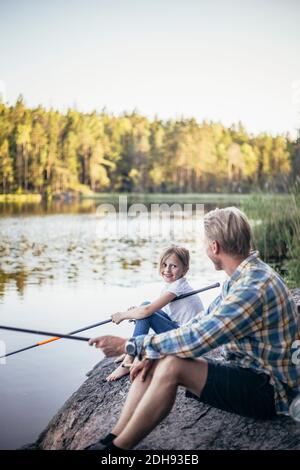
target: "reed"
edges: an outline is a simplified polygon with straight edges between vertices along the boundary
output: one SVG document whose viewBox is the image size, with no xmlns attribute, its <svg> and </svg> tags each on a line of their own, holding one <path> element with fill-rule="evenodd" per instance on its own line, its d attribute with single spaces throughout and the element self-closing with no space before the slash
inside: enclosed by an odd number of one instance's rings
<svg viewBox="0 0 300 470">
<path fill-rule="evenodd" d="M 288 196 L 284 198 L 277 197 L 277 195 L 271 195 L 267 198 L 258 194 L 253 195 L 246 200 L 242 202 L 242 207 L 250 219 L 253 228 L 254 244 L 254 248 L 258 250 L 263 260 L 269 263 L 280 270 L 290 287 L 299 286 L 300 280 L 300 193 L 298 185 L 292 189 Z"/>
</svg>

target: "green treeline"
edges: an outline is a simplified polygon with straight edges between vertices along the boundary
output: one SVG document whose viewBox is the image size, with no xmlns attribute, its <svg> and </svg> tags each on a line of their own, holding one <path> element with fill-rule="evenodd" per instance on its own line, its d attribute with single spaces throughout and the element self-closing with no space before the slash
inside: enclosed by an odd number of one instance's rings
<svg viewBox="0 0 300 470">
<path fill-rule="evenodd" d="M 287 136 L 262 134 L 254 136 L 248 134 L 241 123 L 228 129 L 219 123 L 198 122 L 194 119 L 188 119 L 164 121 L 157 119 L 151 121 L 135 112 L 116 116 L 103 112 L 81 113 L 71 108 L 66 114 L 40 107 L 33 109 L 27 108 L 21 96 L 13 107 L 0 103 L 0 192 L 5 193 L 17 192 L 21 193 L 34 192 L 44 194 L 89 188 L 96 192 L 198 192 L 247 192 L 257 190 L 285 191 L 296 181 L 300 179 L 300 139 L 294 141 Z"/>
</svg>

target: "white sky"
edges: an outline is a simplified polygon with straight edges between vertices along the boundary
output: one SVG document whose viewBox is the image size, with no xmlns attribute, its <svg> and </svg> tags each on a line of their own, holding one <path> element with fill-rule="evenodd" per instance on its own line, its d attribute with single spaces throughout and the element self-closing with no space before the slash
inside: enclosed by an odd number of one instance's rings
<svg viewBox="0 0 300 470">
<path fill-rule="evenodd" d="M 0 95 L 6 87 L 6 101 L 14 103 L 19 94 L 23 94 L 27 106 L 52 106 L 63 111 L 74 104 L 80 112 L 105 108 L 117 114 L 135 109 L 152 119 L 156 114 L 161 118 L 195 117 L 199 121 L 205 119 L 222 122 L 225 126 L 241 120 L 250 132 L 291 132 L 294 136 L 300 127 L 300 1 L 294 0 L 79 0 L 0 0 Z"/>
</svg>

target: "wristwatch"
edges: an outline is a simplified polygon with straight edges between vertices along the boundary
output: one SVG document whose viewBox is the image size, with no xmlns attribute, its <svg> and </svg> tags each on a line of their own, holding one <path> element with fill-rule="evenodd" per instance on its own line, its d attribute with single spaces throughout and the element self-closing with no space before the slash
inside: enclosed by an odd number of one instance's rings
<svg viewBox="0 0 300 470">
<path fill-rule="evenodd" d="M 135 357 L 137 354 L 137 347 L 136 342 L 134 337 L 128 340 L 125 345 L 125 352 L 129 355 L 133 357 Z"/>
</svg>

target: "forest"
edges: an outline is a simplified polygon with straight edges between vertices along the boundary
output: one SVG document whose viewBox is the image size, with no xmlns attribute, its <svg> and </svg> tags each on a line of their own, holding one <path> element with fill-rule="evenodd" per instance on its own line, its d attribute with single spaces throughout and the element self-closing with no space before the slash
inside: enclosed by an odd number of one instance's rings
<svg viewBox="0 0 300 470">
<path fill-rule="evenodd" d="M 227 127 L 218 122 L 197 122 L 194 118 L 162 121 L 157 117 L 152 120 L 135 111 L 117 116 L 106 111 L 85 113 L 70 108 L 65 114 L 54 109 L 46 110 L 42 106 L 32 109 L 27 107 L 21 95 L 12 107 L 0 101 L 0 193 L 39 193 L 47 196 L 66 191 L 83 192 L 158 192 L 162 193 L 209 192 L 245 193 L 259 191 L 285 192 L 300 180 L 300 138 L 292 139 L 289 135 L 249 134 L 241 122 Z"/>
</svg>

